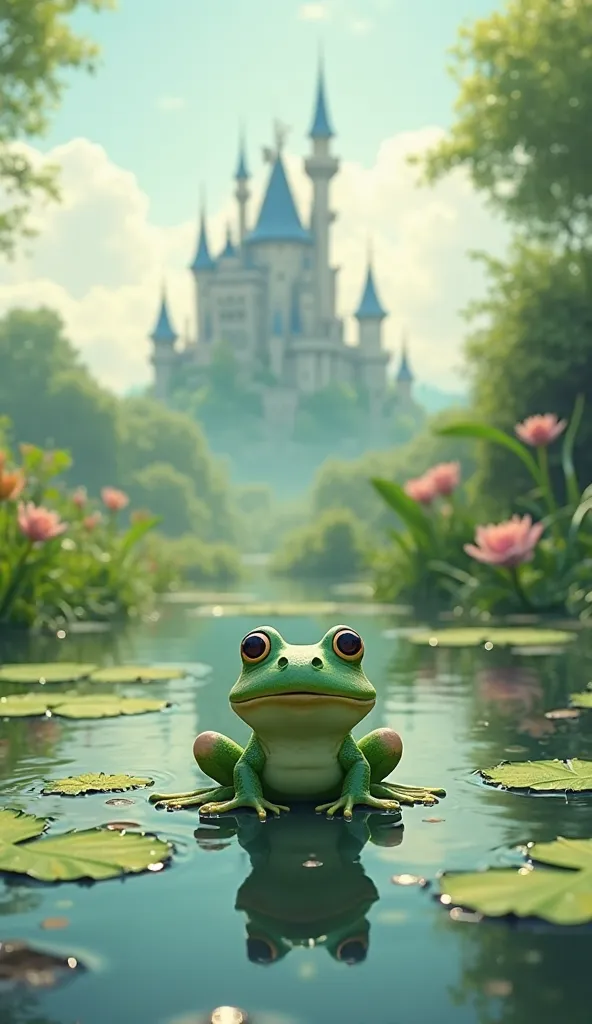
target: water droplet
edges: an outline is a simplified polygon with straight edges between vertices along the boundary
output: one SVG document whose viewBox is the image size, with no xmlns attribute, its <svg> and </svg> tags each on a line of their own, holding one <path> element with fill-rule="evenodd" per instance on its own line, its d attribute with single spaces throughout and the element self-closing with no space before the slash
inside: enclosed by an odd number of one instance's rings
<svg viewBox="0 0 592 1024">
<path fill-rule="evenodd" d="M 394 884 L 404 886 L 411 886 L 418 885 L 423 886 L 427 883 L 424 878 L 410 874 L 399 874 L 401 875 L 396 875 L 391 878 L 391 882 Z"/>
<path fill-rule="evenodd" d="M 494 646 L 492 642 L 488 641 L 484 643 L 484 649 L 488 651 L 492 650 Z"/>
<path fill-rule="evenodd" d="M 450 905 L 452 902 L 452 897 L 448 894 L 443 894 L 440 896 L 440 900 L 441 904 L 446 905 Z"/>
<path fill-rule="evenodd" d="M 158 872 L 164 869 L 164 863 L 160 862 L 156 862 L 148 865 L 148 870 L 154 872 Z"/>
<path fill-rule="evenodd" d="M 67 634 L 65 630 L 61 629 L 57 631 L 56 636 L 59 639 L 65 639 Z"/>
<path fill-rule="evenodd" d="M 211 1024 L 248 1024 L 248 1019 L 245 1013 L 236 1007 L 223 1006 L 214 1010 L 210 1018 Z"/>
<path fill-rule="evenodd" d="M 216 617 L 220 617 L 224 615 L 224 610 L 222 606 L 218 605 L 212 607 L 212 616 Z"/>
<path fill-rule="evenodd" d="M 434 647 L 438 646 L 438 639 L 435 637 L 431 637 L 429 640 L 429 646 Z"/>
<path fill-rule="evenodd" d="M 68 966 L 72 969 L 74 969 L 77 967 L 78 963 L 77 959 L 73 957 L 68 957 L 67 962 Z"/>
<path fill-rule="evenodd" d="M 483 915 L 477 912 L 463 910 L 461 907 L 455 907 L 450 910 L 449 915 L 453 921 L 465 923 L 478 923 L 483 920 Z"/>
<path fill-rule="evenodd" d="M 312 855 L 309 859 L 304 862 L 302 866 L 306 868 L 314 868 L 322 866 L 323 862 L 319 860 L 314 858 Z"/>
</svg>

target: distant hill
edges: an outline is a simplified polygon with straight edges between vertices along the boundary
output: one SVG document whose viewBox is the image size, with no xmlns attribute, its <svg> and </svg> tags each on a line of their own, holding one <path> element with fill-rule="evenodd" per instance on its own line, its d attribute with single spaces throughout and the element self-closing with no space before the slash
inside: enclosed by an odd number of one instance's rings
<svg viewBox="0 0 592 1024">
<path fill-rule="evenodd" d="M 417 383 L 414 388 L 414 396 L 417 402 L 424 407 L 429 414 L 434 414 L 451 407 L 459 407 L 467 406 L 470 398 L 466 392 L 447 392 L 426 384 Z"/>
</svg>

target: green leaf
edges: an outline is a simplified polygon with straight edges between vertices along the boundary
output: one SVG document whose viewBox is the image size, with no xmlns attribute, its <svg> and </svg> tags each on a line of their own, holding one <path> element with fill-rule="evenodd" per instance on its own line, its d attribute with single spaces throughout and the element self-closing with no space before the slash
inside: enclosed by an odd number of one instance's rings
<svg viewBox="0 0 592 1024">
<path fill-rule="evenodd" d="M 576 639 L 577 634 L 558 630 L 515 627 L 494 627 L 478 626 L 476 627 L 454 628 L 430 631 L 419 631 L 408 635 L 409 642 L 419 646 L 470 647 L 480 646 L 489 641 L 495 646 L 514 646 L 518 647 L 539 646 L 562 646 Z"/>
<path fill-rule="evenodd" d="M 518 457 L 528 469 L 536 483 L 540 484 L 540 475 L 538 465 L 526 447 L 518 440 L 496 428 L 482 424 L 466 422 L 453 424 L 438 428 L 435 432 L 441 436 L 462 437 L 486 441 L 506 448 Z"/>
<path fill-rule="evenodd" d="M 92 673 L 89 682 L 112 684 L 121 683 L 143 683 L 184 678 L 188 674 L 184 669 L 164 667 L 166 666 L 149 667 L 133 665 L 126 665 L 100 669 Z"/>
<path fill-rule="evenodd" d="M 428 546 L 432 539 L 432 528 L 430 520 L 417 502 L 410 498 L 399 484 L 378 478 L 372 478 L 370 482 L 377 492 L 405 523 L 419 546 Z"/>
<path fill-rule="evenodd" d="M 0 669 L 0 682 L 6 681 L 15 683 L 32 684 L 43 682 L 48 683 L 66 683 L 75 682 L 87 677 L 96 669 L 96 665 L 90 664 L 66 663 L 55 662 L 44 664 L 33 663 L 29 664 L 5 664 Z"/>
<path fill-rule="evenodd" d="M 570 702 L 572 706 L 583 708 L 592 708 L 592 690 L 588 690 L 580 693 L 575 693 L 570 695 Z"/>
<path fill-rule="evenodd" d="M 14 809 L 6 808 L 0 808 L 0 851 L 6 845 L 10 845 L 38 836 L 44 832 L 48 823 L 45 819 L 41 819 Z"/>
<path fill-rule="evenodd" d="M 48 784 L 43 790 L 44 795 L 57 795 L 75 796 L 90 793 L 122 792 L 153 785 L 153 780 L 149 778 L 133 777 L 125 774 L 109 775 L 102 773 L 88 773 L 75 777 L 68 777 L 56 780 Z"/>
<path fill-rule="evenodd" d="M 571 870 L 536 869 L 496 869 L 475 873 L 444 874 L 440 880 L 441 901 L 447 906 L 454 905 L 477 911 L 493 918 L 512 914 L 521 918 L 536 917 L 557 925 L 576 925 L 592 921 L 592 839 L 566 839 L 559 837 L 554 842 L 535 844 L 528 852 L 530 858 L 536 862 Z"/>
<path fill-rule="evenodd" d="M 164 864 L 170 860 L 172 853 L 172 845 L 151 836 L 138 833 L 96 829 L 69 833 L 18 845 L 0 846 L 0 871 L 23 874 L 44 882 L 73 881 L 84 879 L 102 880 L 147 870 L 151 865 Z"/>
<path fill-rule="evenodd" d="M 125 557 L 129 552 L 148 532 L 156 527 L 163 520 L 159 515 L 145 519 L 143 519 L 133 524 L 126 533 L 123 538 L 120 545 L 119 552 L 122 557 Z"/>
<path fill-rule="evenodd" d="M 8 696 L 0 698 L 0 718 L 25 717 L 36 717 L 50 713 L 55 716 L 76 719 L 95 719 L 115 717 L 126 715 L 134 715 L 163 710 L 168 705 L 167 701 L 141 698 L 127 698 L 114 695 L 101 695 L 81 696 L 77 694 L 52 695 L 46 694 L 25 694 Z"/>
<path fill-rule="evenodd" d="M 503 763 L 491 769 L 484 769 L 480 773 L 487 782 L 508 789 L 529 789 L 536 792 L 575 791 L 585 791 L 592 790 L 592 762 L 575 758 L 571 760 L 549 760 L 508 763 Z"/>
<path fill-rule="evenodd" d="M 580 490 L 573 462 L 573 451 L 575 440 L 583 415 L 585 404 L 585 397 L 581 393 L 576 399 L 571 419 L 565 435 L 562 451 L 562 466 L 566 482 L 567 492 L 569 500 L 572 505 L 577 505 L 580 500 Z"/>
</svg>

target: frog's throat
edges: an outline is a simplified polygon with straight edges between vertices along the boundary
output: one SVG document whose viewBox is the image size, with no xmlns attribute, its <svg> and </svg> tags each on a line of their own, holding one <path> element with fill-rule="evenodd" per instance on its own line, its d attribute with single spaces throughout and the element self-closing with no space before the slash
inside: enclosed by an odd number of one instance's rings
<svg viewBox="0 0 592 1024">
<path fill-rule="evenodd" d="M 273 704 L 283 707 L 306 708 L 335 705 L 355 707 L 360 710 L 365 709 L 369 712 L 375 705 L 375 698 L 357 698 L 337 694 L 321 693 L 310 691 L 289 691 L 282 693 L 275 692 L 245 699 L 230 699 L 231 706 L 236 710 L 243 707 L 254 709 L 264 705 L 269 707 Z"/>
</svg>

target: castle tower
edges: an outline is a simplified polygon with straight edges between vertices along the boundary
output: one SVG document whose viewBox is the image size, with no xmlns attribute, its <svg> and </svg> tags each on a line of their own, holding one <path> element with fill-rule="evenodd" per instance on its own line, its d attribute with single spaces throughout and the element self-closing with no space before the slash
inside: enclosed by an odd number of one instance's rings
<svg viewBox="0 0 592 1024">
<path fill-rule="evenodd" d="M 235 195 L 238 205 L 239 245 L 242 248 L 247 232 L 247 209 L 248 203 L 251 193 L 249 185 L 250 175 L 247 164 L 246 158 L 244 137 L 241 135 L 239 147 L 239 153 L 235 178 L 236 184 Z"/>
<path fill-rule="evenodd" d="M 381 411 L 386 388 L 386 367 L 389 359 L 388 354 L 382 349 L 382 325 L 387 314 L 377 294 L 371 257 L 369 255 L 365 285 L 361 300 L 355 315 L 358 322 L 358 352 L 361 376 L 369 397 L 371 412 L 375 417 Z"/>
<path fill-rule="evenodd" d="M 153 348 L 151 360 L 154 368 L 154 393 L 156 398 L 164 402 L 169 399 L 171 387 L 171 375 L 176 353 L 174 347 L 178 337 L 171 323 L 165 289 L 163 285 L 160 309 L 156 324 L 150 338 L 153 344 Z"/>
<path fill-rule="evenodd" d="M 330 226 L 336 215 L 329 209 L 329 183 L 339 169 L 339 160 L 330 153 L 330 143 L 334 135 L 329 116 L 325 93 L 323 61 L 319 65 L 316 100 L 312 123 L 309 134 L 312 144 L 312 154 L 305 160 L 305 169 L 312 183 L 313 195 L 311 229 L 314 241 L 315 317 L 317 330 L 325 334 L 335 314 L 335 282 L 336 272 L 329 263 Z"/>
<path fill-rule="evenodd" d="M 408 405 L 412 400 L 412 388 L 414 377 L 409 364 L 407 339 L 403 335 L 401 359 L 396 378 L 396 391 L 399 401 L 403 404 Z"/>
<path fill-rule="evenodd" d="M 202 204 L 200 219 L 198 242 L 195 256 L 190 268 L 194 278 L 196 311 L 197 335 L 200 342 L 207 342 L 211 340 L 208 326 L 211 322 L 210 303 L 209 293 L 211 280 L 216 264 L 211 255 L 208 238 L 205 205 Z"/>
</svg>

